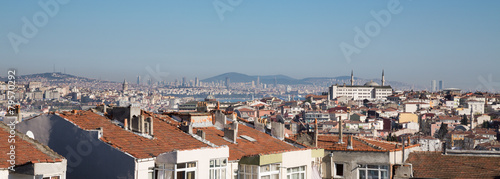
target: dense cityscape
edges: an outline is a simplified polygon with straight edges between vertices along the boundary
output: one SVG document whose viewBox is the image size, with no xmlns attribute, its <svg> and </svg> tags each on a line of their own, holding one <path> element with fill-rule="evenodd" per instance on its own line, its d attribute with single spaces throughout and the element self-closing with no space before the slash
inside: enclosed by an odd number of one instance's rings
<svg viewBox="0 0 500 179">
<path fill-rule="evenodd" d="M 2 95 L 0 116 L 7 125 L 15 124 L 19 139 L 35 145 L 47 145 L 50 149 L 36 149 L 44 153 L 39 160 L 43 163 L 47 157 L 55 159 L 45 161 L 57 169 L 57 176 L 65 175 L 69 178 L 120 177 L 131 178 L 163 178 L 204 176 L 203 171 L 209 172 L 212 178 L 242 178 L 258 176 L 304 178 L 358 178 L 421 178 L 462 177 L 458 172 L 436 172 L 428 167 L 447 161 L 468 162 L 469 167 L 478 173 L 466 175 L 476 178 L 497 176 L 499 169 L 500 145 L 499 141 L 500 111 L 500 94 L 476 91 L 470 92 L 454 88 L 444 88 L 443 83 L 431 80 L 430 90 L 397 90 L 387 83 L 383 70 L 379 83 L 372 80 L 360 85 L 352 70 L 350 79 L 324 87 L 301 84 L 283 85 L 276 80 L 271 84 L 261 83 L 259 79 L 250 82 L 232 83 L 229 76 L 223 81 L 214 82 L 186 81 L 143 83 L 138 79 L 135 85 L 125 80 L 121 82 L 107 82 L 55 72 L 23 76 L 13 85 L 14 78 L 0 84 Z M 200 156 L 194 160 L 200 164 L 170 161 L 169 157 L 186 158 Z M 98 172 L 95 168 L 118 164 L 123 165 L 119 170 Z M 476 169 L 491 160 L 491 167 Z M 293 164 L 302 166 L 283 169 L 279 168 Z M 180 167 L 193 167 L 193 173 Z M 8 99 L 15 99 L 17 103 L 11 104 Z M 199 163 L 207 159 L 207 165 Z M 99 143 L 108 144 L 104 148 Z M 126 158 L 134 158 L 134 163 Z M 31 139 L 40 140 L 41 144 Z"/>
<path fill-rule="evenodd" d="M 374 1 L 311 1 L 223 0 L 201 1 L 105 1 L 38 0 L 34 1 L 0 1 L 0 155 L 0 179 L 329 179 L 500 178 L 500 0 L 445 0 L 435 1 L 392 0 Z"/>
</svg>

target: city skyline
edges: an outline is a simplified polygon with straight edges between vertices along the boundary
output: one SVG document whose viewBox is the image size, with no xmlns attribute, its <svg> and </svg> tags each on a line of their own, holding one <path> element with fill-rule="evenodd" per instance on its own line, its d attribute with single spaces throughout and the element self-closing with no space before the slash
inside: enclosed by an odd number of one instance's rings
<svg viewBox="0 0 500 179">
<path fill-rule="evenodd" d="M 272 75 L 281 74 L 297 78 L 346 76 L 352 68 L 356 77 L 370 79 L 378 76 L 381 69 L 386 70 L 388 80 L 428 86 L 431 80 L 446 80 L 446 86 L 470 89 L 494 87 L 497 91 L 500 73 L 495 68 L 498 64 L 500 37 L 496 35 L 500 28 L 500 13 L 496 10 L 500 5 L 498 1 L 485 1 L 478 3 L 471 1 L 383 1 L 358 3 L 354 2 L 326 2 L 310 3 L 292 2 L 242 1 L 238 4 L 229 5 L 230 10 L 222 11 L 218 8 L 226 6 L 212 2 L 161 2 L 157 3 L 135 2 L 101 2 L 97 3 L 72 1 L 63 4 L 58 1 L 57 8 L 50 6 L 48 11 L 36 1 L 30 2 L 10 1 L 0 8 L 2 14 L 0 21 L 6 28 L 0 29 L 0 34 L 4 40 L 0 43 L 2 63 L 1 75 L 9 68 L 17 68 L 22 75 L 51 71 L 55 63 L 56 70 L 80 76 L 117 81 L 123 80 L 134 81 L 138 75 L 145 76 L 158 69 L 168 80 L 213 76 L 226 72 L 235 71 L 251 75 Z M 35 26 L 36 32 L 23 34 L 26 23 Z M 46 13 L 37 20 L 47 17 L 47 21 L 35 23 L 33 19 L 39 12 Z M 368 43 L 355 43 L 363 36 L 367 36 Z M 346 55 L 345 49 L 355 51 Z M 13 39 L 20 44 L 14 46 Z M 39 1 L 46 4 L 53 1 Z"/>
</svg>

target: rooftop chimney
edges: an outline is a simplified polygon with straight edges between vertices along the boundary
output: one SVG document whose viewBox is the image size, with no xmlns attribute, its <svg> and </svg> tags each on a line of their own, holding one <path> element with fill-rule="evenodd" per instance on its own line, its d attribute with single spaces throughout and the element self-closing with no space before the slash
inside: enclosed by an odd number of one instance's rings
<svg viewBox="0 0 500 179">
<path fill-rule="evenodd" d="M 20 105 L 16 105 L 15 108 L 16 108 L 17 120 L 16 118 L 17 122 L 21 122 L 22 120 L 21 109 Z"/>
<path fill-rule="evenodd" d="M 238 123 L 237 121 L 233 121 L 233 123 L 231 124 L 226 125 L 224 128 L 224 138 L 230 141 L 231 142 L 236 143 L 237 136 L 238 130 Z"/>
<path fill-rule="evenodd" d="M 402 163 L 405 163 L 405 141 L 406 140 L 402 139 L 403 144 L 402 147 Z"/>
<path fill-rule="evenodd" d="M 203 139 L 205 139 L 205 132 L 202 130 L 197 130 L 197 135 L 199 136 Z"/>
<path fill-rule="evenodd" d="M 353 143 L 352 139 L 352 135 L 350 135 L 348 136 L 348 140 L 347 149 L 349 150 L 353 150 L 353 148 L 352 141 Z"/>
<path fill-rule="evenodd" d="M 318 125 L 317 118 L 315 118 L 315 121 L 314 126 L 315 124 L 314 139 L 315 140 L 314 143 L 315 147 L 318 147 Z"/>
<path fill-rule="evenodd" d="M 284 121 L 281 115 L 278 115 L 276 121 L 272 121 L 271 124 L 271 134 L 272 136 L 277 138 L 281 140 L 284 140 L 284 133 L 285 129 L 284 125 Z"/>
<path fill-rule="evenodd" d="M 143 134 L 145 133 L 145 122 L 144 115 L 140 115 L 139 126 L 139 132 Z"/>
<path fill-rule="evenodd" d="M 226 121 L 226 116 L 222 111 L 218 110 L 216 111 L 215 111 L 214 115 L 215 121 L 214 119 L 215 123 L 216 124 L 214 124 L 216 128 L 221 129 L 223 129 L 225 125 L 227 120 Z"/>
<path fill-rule="evenodd" d="M 149 118 L 146 118 L 145 124 L 146 128 L 145 129 L 145 133 L 146 133 L 152 136 L 153 134 L 153 118 L 151 117 L 147 117 Z"/>
<path fill-rule="evenodd" d="M 339 142 L 337 143 L 342 144 L 343 144 L 343 140 L 342 142 L 343 138 L 343 132 L 342 134 L 343 126 L 341 116 L 339 116 Z"/>
<path fill-rule="evenodd" d="M 254 122 L 254 128 L 257 130 L 265 133 L 266 131 L 265 127 L 267 123 L 267 119 L 259 118 L 257 118 Z"/>
<path fill-rule="evenodd" d="M 128 121 L 128 120 L 126 117 L 124 120 L 124 128 L 125 130 L 129 130 Z"/>
<path fill-rule="evenodd" d="M 187 121 L 183 121 L 181 125 L 181 130 L 189 134 L 193 134 L 193 129 L 192 125 L 190 125 Z"/>
<path fill-rule="evenodd" d="M 447 147 L 446 149 L 447 145 L 446 142 L 443 142 L 442 145 L 442 154 L 445 155 L 447 154 Z"/>
<path fill-rule="evenodd" d="M 103 113 L 106 113 L 107 111 L 107 105 L 103 103 Z"/>
</svg>

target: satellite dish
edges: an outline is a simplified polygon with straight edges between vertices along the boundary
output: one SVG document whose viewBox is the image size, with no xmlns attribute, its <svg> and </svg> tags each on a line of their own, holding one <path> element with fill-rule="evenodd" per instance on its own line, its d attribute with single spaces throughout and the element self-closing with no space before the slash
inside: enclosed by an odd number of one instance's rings
<svg viewBox="0 0 500 179">
<path fill-rule="evenodd" d="M 35 139 L 33 132 L 29 131 L 27 131 L 26 134 L 27 136 L 33 139 Z"/>
</svg>

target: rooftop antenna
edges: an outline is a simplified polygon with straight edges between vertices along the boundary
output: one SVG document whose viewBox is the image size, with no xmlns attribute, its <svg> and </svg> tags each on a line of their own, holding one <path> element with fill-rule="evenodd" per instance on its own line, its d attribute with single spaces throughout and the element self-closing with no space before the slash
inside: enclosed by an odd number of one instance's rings
<svg viewBox="0 0 500 179">
<path fill-rule="evenodd" d="M 55 64 L 53 64 L 53 73 L 57 72 L 56 71 L 55 68 Z"/>
</svg>

